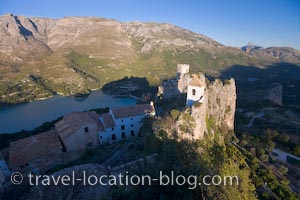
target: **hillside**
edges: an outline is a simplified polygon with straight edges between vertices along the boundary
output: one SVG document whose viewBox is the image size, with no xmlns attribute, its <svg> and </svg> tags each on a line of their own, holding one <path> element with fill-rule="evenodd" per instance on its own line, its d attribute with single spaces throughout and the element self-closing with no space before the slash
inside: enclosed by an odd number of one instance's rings
<svg viewBox="0 0 300 200">
<path fill-rule="evenodd" d="M 0 103 L 15 103 L 47 98 L 57 93 L 67 95 L 87 92 L 92 89 L 98 89 L 107 83 L 124 78 L 125 76 L 146 77 L 151 85 L 159 85 L 162 80 L 170 78 L 177 70 L 173 67 L 179 63 L 188 63 L 193 67 L 193 72 L 201 71 L 214 76 L 220 75 L 220 71 L 236 65 L 263 67 L 275 62 L 290 62 L 299 63 L 299 57 L 296 50 L 285 48 L 273 48 L 263 49 L 251 48 L 245 52 L 239 49 L 225 46 L 205 36 L 171 24 L 157 23 L 129 22 L 125 23 L 110 19 L 91 17 L 67 17 L 59 19 L 52 19 L 32 17 L 16 16 L 12 14 L 7 14 L 0 17 Z"/>
<path fill-rule="evenodd" d="M 15 103 L 29 100 L 46 98 L 56 93 L 68 95 L 80 92 L 86 92 L 90 89 L 96 89 L 109 82 L 120 79 L 126 76 L 146 77 L 151 85 L 156 85 L 176 72 L 174 66 L 178 63 L 191 63 L 195 72 L 200 70 L 212 74 L 218 74 L 219 70 L 236 64 L 251 65 L 262 65 L 263 63 L 249 56 L 239 49 L 225 46 L 205 36 L 170 24 L 160 23 L 153 23 L 131 22 L 125 23 L 109 19 L 86 17 L 68 17 L 60 19 L 52 19 L 18 16 L 8 14 L 0 17 L 0 84 L 1 102 Z"/>
</svg>

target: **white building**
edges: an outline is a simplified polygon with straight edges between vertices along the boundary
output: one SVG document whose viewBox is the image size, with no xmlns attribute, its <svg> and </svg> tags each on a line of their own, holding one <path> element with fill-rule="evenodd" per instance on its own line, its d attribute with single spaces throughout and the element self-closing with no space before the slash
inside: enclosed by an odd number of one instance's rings
<svg viewBox="0 0 300 200">
<path fill-rule="evenodd" d="M 115 108 L 111 108 L 108 113 L 103 114 L 98 117 L 103 127 L 100 127 L 99 132 L 98 132 L 100 144 L 109 143 L 123 139 L 132 137 L 137 135 L 142 125 L 141 121 L 145 116 L 150 115 L 155 116 L 155 110 L 153 104 L 141 104 L 137 105 Z"/>
<path fill-rule="evenodd" d="M 187 91 L 187 96 L 186 105 L 188 106 L 192 106 L 195 102 L 203 103 L 204 99 L 205 84 L 195 75 L 194 75 L 191 80 L 188 84 Z"/>
</svg>

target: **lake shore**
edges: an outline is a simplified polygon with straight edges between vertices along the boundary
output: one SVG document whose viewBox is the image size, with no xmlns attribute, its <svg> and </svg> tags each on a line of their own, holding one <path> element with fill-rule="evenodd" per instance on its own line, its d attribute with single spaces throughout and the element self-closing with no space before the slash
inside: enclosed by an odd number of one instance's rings
<svg viewBox="0 0 300 200">
<path fill-rule="evenodd" d="M 0 134 L 7 133 L 12 133 L 17 132 L 23 130 L 31 130 L 39 126 L 45 122 L 53 120 L 61 116 L 63 116 L 71 112 L 79 112 L 96 108 L 115 107 L 130 105 L 136 104 L 136 100 L 131 98 L 115 98 L 109 95 L 104 94 L 100 89 L 96 91 L 92 91 L 86 98 L 80 100 L 76 100 L 73 96 L 64 96 L 56 95 L 53 97 L 46 100 L 34 101 L 32 102 L 1 106 L 0 113 L 0 119 L 1 123 L 0 130 Z"/>
</svg>

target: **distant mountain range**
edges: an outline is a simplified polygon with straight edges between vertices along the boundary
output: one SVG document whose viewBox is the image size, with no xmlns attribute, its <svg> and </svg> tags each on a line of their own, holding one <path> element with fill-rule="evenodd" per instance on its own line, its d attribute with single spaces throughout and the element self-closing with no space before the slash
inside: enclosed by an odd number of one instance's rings
<svg viewBox="0 0 300 200">
<path fill-rule="evenodd" d="M 203 35 L 179 27 L 171 24 L 161 23 L 153 23 L 131 22 L 125 23 L 110 19 L 91 17 L 69 17 L 57 19 L 17 16 L 10 14 L 0 16 L 0 102 L 14 103 L 38 99 L 47 98 L 56 93 L 67 95 L 98 88 L 109 82 L 128 76 L 146 77 L 152 86 L 158 84 L 163 80 L 172 77 L 176 72 L 176 63 L 190 63 L 192 71 L 202 71 L 212 75 L 218 75 L 221 70 L 235 65 L 256 66 L 265 66 L 272 62 L 285 62 L 300 63 L 299 52 L 291 48 L 266 48 L 246 47 L 242 49 L 225 46 Z"/>
<path fill-rule="evenodd" d="M 262 46 L 258 46 L 251 43 L 246 44 L 248 45 L 242 47 L 241 49 L 249 54 L 255 58 L 265 60 L 271 62 L 279 62 L 300 63 L 300 51 L 292 48 L 290 47 L 275 47 L 263 48 Z"/>
</svg>

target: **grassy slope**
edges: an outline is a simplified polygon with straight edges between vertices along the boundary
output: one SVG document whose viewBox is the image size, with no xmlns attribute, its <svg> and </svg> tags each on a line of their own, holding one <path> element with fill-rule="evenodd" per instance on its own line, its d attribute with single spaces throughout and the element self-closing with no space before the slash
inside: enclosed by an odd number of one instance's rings
<svg viewBox="0 0 300 200">
<path fill-rule="evenodd" d="M 146 77 L 151 85 L 158 85 L 163 80 L 174 77 L 176 73 L 177 63 L 187 63 L 191 65 L 191 72 L 202 71 L 212 75 L 218 75 L 220 71 L 235 64 L 246 65 L 254 65 L 258 62 L 239 50 L 227 47 L 215 48 L 209 50 L 186 47 L 178 48 L 180 47 L 155 48 L 147 53 L 140 53 L 143 44 L 140 40 L 126 37 L 118 32 L 112 30 L 108 27 L 100 31 L 90 32 L 82 35 L 79 40 L 79 44 L 69 44 L 42 59 L 24 64 L 4 63 L 0 68 L 0 102 L 7 102 L 14 103 L 49 97 L 57 92 L 66 95 L 74 94 L 80 92 L 86 92 L 91 89 L 96 89 L 101 87 L 105 84 L 115 80 L 121 79 L 127 76 Z M 29 77 L 29 74 L 39 78 L 39 82 L 32 81 Z M 131 45 L 120 45 L 119 41 L 123 41 Z M 90 43 L 91 38 L 96 38 L 98 39 Z"/>
</svg>

